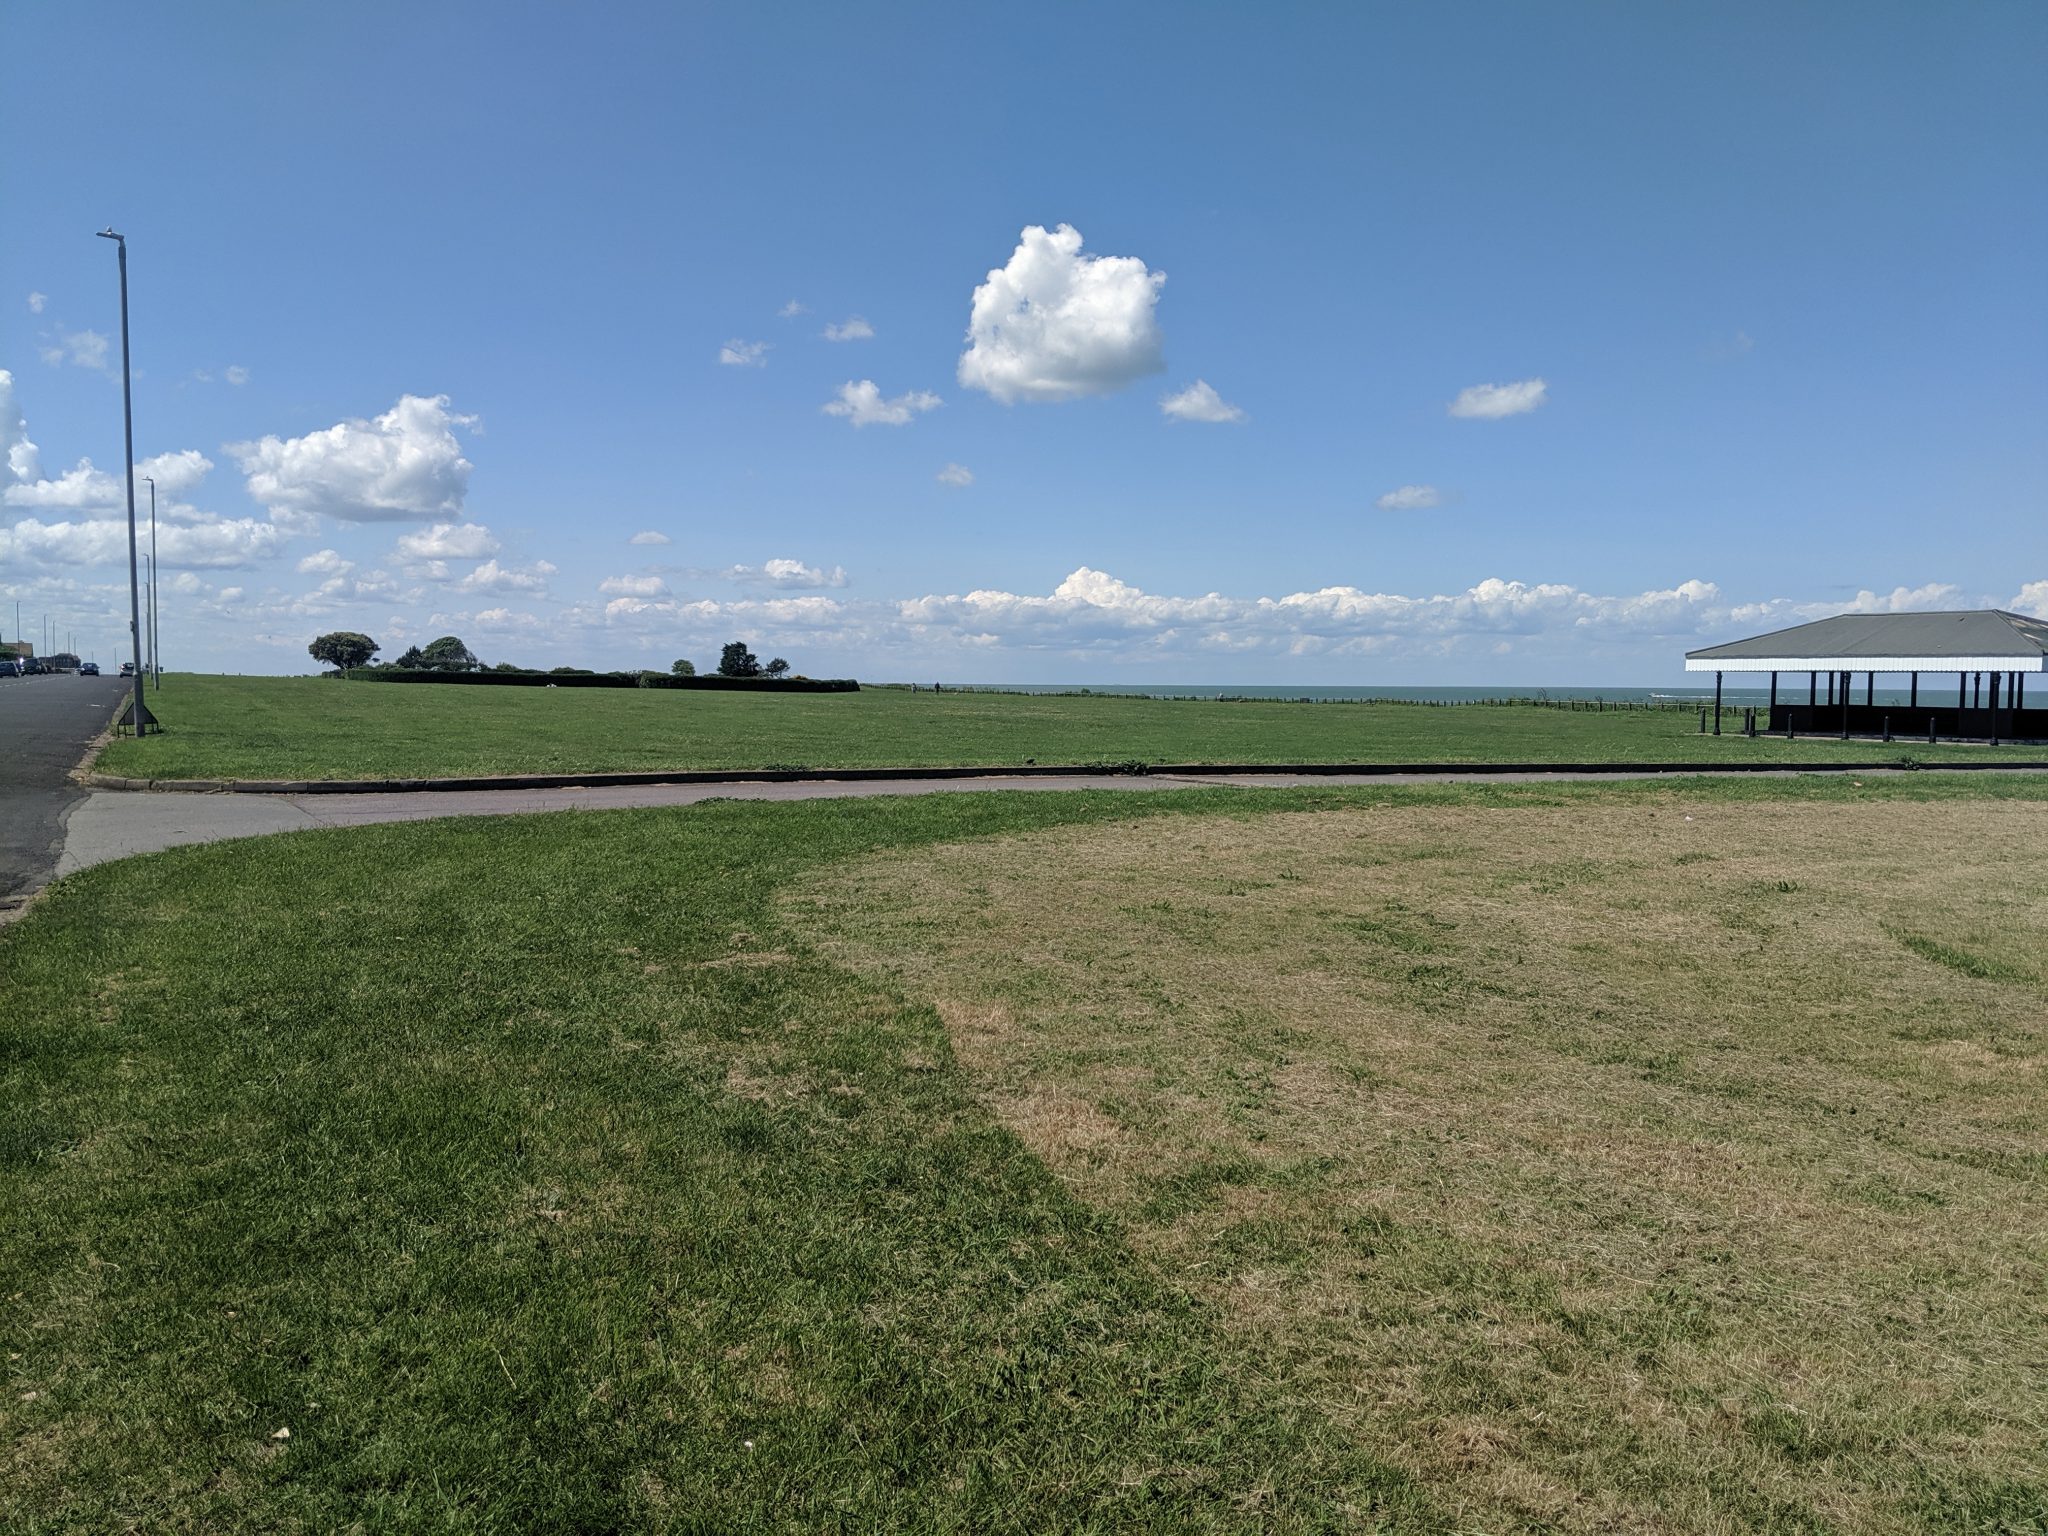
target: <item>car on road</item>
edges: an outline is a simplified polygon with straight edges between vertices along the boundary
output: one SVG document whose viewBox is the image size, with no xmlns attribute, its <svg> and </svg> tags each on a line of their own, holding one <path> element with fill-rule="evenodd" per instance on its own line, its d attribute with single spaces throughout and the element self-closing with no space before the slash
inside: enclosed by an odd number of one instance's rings
<svg viewBox="0 0 2048 1536">
<path fill-rule="evenodd" d="M 119 676 L 124 678 L 133 677 L 135 670 L 133 661 L 125 661 L 120 665 Z"/>
<path fill-rule="evenodd" d="M 100 676 L 100 670 L 95 662 L 87 661 L 80 663 L 78 670 L 80 676 Z"/>
<path fill-rule="evenodd" d="M 45 669 L 36 657 L 31 656 L 17 659 L 23 676 L 44 674 Z"/>
<path fill-rule="evenodd" d="M 20 662 L 12 656 L 0 657 L 0 677 L 17 677 L 23 675 Z"/>
</svg>

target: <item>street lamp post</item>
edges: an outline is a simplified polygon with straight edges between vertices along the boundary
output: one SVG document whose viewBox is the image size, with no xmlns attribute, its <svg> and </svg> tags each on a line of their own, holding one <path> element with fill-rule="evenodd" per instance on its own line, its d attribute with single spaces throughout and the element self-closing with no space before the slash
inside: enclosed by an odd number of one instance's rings
<svg viewBox="0 0 2048 1536">
<path fill-rule="evenodd" d="M 157 549 L 156 526 L 156 484 L 153 477 L 144 476 L 150 487 L 150 531 L 149 650 L 153 689 L 160 691 L 161 678 L 160 633 L 158 623 Z"/>
<path fill-rule="evenodd" d="M 108 227 L 97 235 L 117 241 L 122 328 L 125 473 L 131 600 L 131 636 L 135 671 L 134 678 L 132 724 L 137 740 L 142 738 L 146 711 L 143 700 L 142 645 L 138 583 L 135 499 L 133 494 L 132 373 L 130 350 L 125 236 Z"/>
</svg>

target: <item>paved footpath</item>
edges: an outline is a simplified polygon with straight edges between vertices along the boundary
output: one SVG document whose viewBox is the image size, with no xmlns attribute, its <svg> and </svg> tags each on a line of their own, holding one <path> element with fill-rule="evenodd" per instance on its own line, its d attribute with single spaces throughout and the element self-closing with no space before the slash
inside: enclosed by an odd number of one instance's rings
<svg viewBox="0 0 2048 1536">
<path fill-rule="evenodd" d="M 1671 776 L 1663 773 L 1450 773 L 1403 775 L 1113 775 L 647 785 L 575 788 L 266 795 L 96 791 L 70 811 L 56 874 L 61 876 L 105 861 L 182 845 L 312 828 L 476 815 L 680 806 L 716 799 L 779 801 L 997 791 L 1165 791 L 1199 786 L 1278 787 L 1392 786 L 1401 784 L 1598 782 Z M 1744 776 L 1797 777 L 1797 769 Z M 1901 770 L 1872 770 L 1859 778 Z"/>
<path fill-rule="evenodd" d="M 86 796 L 86 791 L 69 781 L 68 774 L 110 720 L 129 685 L 117 677 L 93 677 L 55 674 L 0 678 L 0 909 L 31 893 L 48 878 L 62 844 L 66 817 Z"/>
</svg>

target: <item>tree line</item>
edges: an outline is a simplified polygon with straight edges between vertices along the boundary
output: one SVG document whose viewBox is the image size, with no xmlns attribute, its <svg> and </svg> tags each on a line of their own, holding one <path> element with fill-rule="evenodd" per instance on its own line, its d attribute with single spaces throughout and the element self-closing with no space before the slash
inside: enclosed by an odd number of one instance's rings
<svg viewBox="0 0 2048 1536">
<path fill-rule="evenodd" d="M 530 668 L 507 662 L 487 667 L 458 636 L 439 636 L 424 646 L 412 645 L 393 662 L 375 663 L 380 644 L 361 632 L 337 631 L 317 636 L 307 648 L 313 658 L 336 669 L 338 674 L 379 666 L 405 670 L 464 672 L 492 671 L 507 672 L 547 671 L 551 675 L 587 675 L 591 669 L 562 666 L 546 669 Z M 764 664 L 744 641 L 735 640 L 723 645 L 714 675 L 738 678 L 781 678 L 791 673 L 789 661 L 776 656 Z M 696 676 L 697 668 L 689 658 L 677 658 L 669 668 L 674 676 Z"/>
</svg>

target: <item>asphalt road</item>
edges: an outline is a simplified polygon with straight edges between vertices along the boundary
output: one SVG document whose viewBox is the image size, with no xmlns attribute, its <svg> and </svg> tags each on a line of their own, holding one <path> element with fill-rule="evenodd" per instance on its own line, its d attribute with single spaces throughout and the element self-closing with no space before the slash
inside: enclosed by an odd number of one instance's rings
<svg viewBox="0 0 2048 1536">
<path fill-rule="evenodd" d="M 66 779 L 93 739 L 109 723 L 128 685 L 119 677 L 43 676 L 0 679 L 0 906 L 10 905 L 42 885 L 53 874 L 62 846 L 67 815 L 87 793 Z"/>
</svg>

